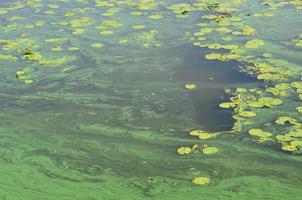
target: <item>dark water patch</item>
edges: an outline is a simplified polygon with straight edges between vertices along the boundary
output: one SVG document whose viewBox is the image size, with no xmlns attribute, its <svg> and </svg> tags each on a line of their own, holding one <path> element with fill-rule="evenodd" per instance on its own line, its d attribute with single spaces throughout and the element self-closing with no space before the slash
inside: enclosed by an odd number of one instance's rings
<svg viewBox="0 0 302 200">
<path fill-rule="evenodd" d="M 200 88 L 200 89 L 193 91 L 191 95 L 195 112 L 195 116 L 197 121 L 203 126 L 205 130 L 214 132 L 217 131 L 229 130 L 233 127 L 234 121 L 232 117 L 232 110 L 223 110 L 218 107 L 219 103 L 226 100 L 228 98 L 224 94 L 224 90 L 220 88 Z"/>
<path fill-rule="evenodd" d="M 232 117 L 232 111 L 219 108 L 218 104 L 228 99 L 225 93 L 225 88 L 236 88 L 236 84 L 242 87 L 249 87 L 258 83 L 257 79 L 239 71 L 240 62 L 236 61 L 227 61 L 223 62 L 221 61 L 205 60 L 204 55 L 212 51 L 191 46 L 181 47 L 181 54 L 183 57 L 183 61 L 182 65 L 177 67 L 176 73 L 174 75 L 174 80 L 186 83 L 193 82 L 198 85 L 198 89 L 192 91 L 191 96 L 195 112 L 197 122 L 203 126 L 206 131 L 225 131 L 229 130 L 233 127 L 234 121 Z"/>
<path fill-rule="evenodd" d="M 0 6 L 6 6 L 11 4 L 12 6 L 14 2 L 15 3 L 17 2 L 15 1 L 10 1 L 4 0 L 0 0 L 0 2 L 2 5 Z"/>
<path fill-rule="evenodd" d="M 205 82 L 225 83 L 226 84 L 240 83 L 255 82 L 256 80 L 254 77 L 241 73 L 238 69 L 241 64 L 240 62 L 231 60 L 232 61 L 223 61 L 225 62 L 214 60 L 206 60 L 203 56 L 207 54 L 212 52 L 211 51 L 195 47 L 184 47 L 183 50 L 182 56 L 183 54 L 184 60 L 182 66 L 178 67 L 177 71 L 174 75 L 174 79 L 178 81 Z"/>
</svg>

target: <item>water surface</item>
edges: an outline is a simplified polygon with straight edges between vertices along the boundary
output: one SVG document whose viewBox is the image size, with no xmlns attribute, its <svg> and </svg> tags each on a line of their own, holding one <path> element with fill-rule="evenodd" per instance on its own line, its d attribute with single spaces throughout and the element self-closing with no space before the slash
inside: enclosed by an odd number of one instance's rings
<svg viewBox="0 0 302 200">
<path fill-rule="evenodd" d="M 99 0 L 38 0 L 16 1 L 0 1 L 0 196 L 0 200 L 76 200 L 127 200 L 158 199 L 162 200 L 193 199 L 275 199 L 301 199 L 301 148 L 299 134 L 288 141 L 279 141 L 277 135 L 301 130 L 301 115 L 296 108 L 301 105 L 298 88 L 293 83 L 301 80 L 301 47 L 298 43 L 301 38 L 301 2 L 294 0 L 258 1 L 208 0 L 204 1 L 118 0 L 113 1 Z M 282 104 L 277 106 L 266 105 L 261 108 L 248 107 L 248 103 L 262 97 L 281 98 Z M 248 133 L 251 128 L 260 128 L 272 134 L 266 142 Z M 277 86 L 280 82 L 291 85 L 281 95 L 268 92 L 265 88 Z M 190 135 L 191 130 L 201 130 L 216 136 L 206 140 Z M 236 101 L 236 108 L 221 109 L 220 102 Z M 197 177 L 207 177 L 211 182 L 198 185 L 193 180 Z M 181 147 L 188 147 L 193 151 L 186 155 L 181 155 L 176 151 Z M 208 147 L 216 147 L 218 152 L 207 155 L 202 151 Z M 256 112 L 256 116 L 249 118 L 240 116 L 242 111 Z M 274 122 L 281 116 L 293 117 L 282 124 Z M 264 80 L 260 75 L 267 73 L 275 74 Z M 186 89 L 186 84 L 195 84 L 196 88 Z M 207 56 L 213 53 L 221 55 L 213 59 Z M 294 151 L 288 151 L 285 147 L 296 147 Z M 251 49 L 246 43 L 252 39 Z M 224 47 L 218 45 L 236 45 Z"/>
</svg>

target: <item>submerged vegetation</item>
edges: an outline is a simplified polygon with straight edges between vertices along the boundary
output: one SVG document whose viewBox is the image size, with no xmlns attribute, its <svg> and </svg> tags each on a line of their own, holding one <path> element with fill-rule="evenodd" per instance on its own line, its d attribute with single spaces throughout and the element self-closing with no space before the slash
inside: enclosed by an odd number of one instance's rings
<svg viewBox="0 0 302 200">
<path fill-rule="evenodd" d="M 188 199 L 188 194 L 191 199 L 296 199 L 301 199 L 302 129 L 302 48 L 301 19 L 302 4 L 301 0 L 204 0 L 182 1 L 142 0 L 16 0 L 1 3 L 0 16 L 1 115 L 0 142 L 0 200 L 77 199 L 81 200 L 122 199 Z M 211 131 L 208 125 L 197 122 L 193 96 L 199 95 L 204 98 L 213 95 L 219 103 L 204 105 L 218 113 L 229 113 L 234 121 L 230 130 Z M 185 81 L 176 80 L 173 76 L 179 67 L 192 70 L 193 77 L 198 70 L 190 66 L 190 53 L 193 48 L 200 58 L 199 69 L 206 78 L 191 78 Z M 238 83 L 226 74 L 234 68 L 252 79 L 252 83 Z M 205 64 L 210 68 L 216 64 L 220 69 L 207 73 Z M 223 76 L 226 81 L 220 84 L 219 75 Z M 224 91 L 217 96 L 215 90 Z M 189 57 L 188 62 L 184 62 L 184 56 Z M 217 116 L 219 124 L 224 121 Z"/>
</svg>

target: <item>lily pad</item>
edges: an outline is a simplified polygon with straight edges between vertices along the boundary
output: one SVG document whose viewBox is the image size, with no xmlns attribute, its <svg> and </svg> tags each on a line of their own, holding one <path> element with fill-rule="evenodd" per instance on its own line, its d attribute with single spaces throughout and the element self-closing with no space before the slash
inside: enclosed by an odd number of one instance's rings
<svg viewBox="0 0 302 200">
<path fill-rule="evenodd" d="M 222 102 L 224 103 L 220 103 L 219 106 L 221 108 L 227 109 L 230 108 L 235 108 L 236 107 L 236 103 L 232 102 Z"/>
<path fill-rule="evenodd" d="M 240 114 L 239 115 L 243 117 L 249 118 L 257 116 L 256 115 L 256 113 L 251 111 L 242 111 L 238 113 Z"/>
<path fill-rule="evenodd" d="M 208 185 L 210 183 L 210 179 L 207 177 L 197 177 L 193 179 L 192 182 L 193 184 L 200 185 Z"/>
<path fill-rule="evenodd" d="M 262 130 L 257 128 L 252 128 L 254 129 L 250 129 L 249 132 L 250 135 L 255 136 L 262 138 L 266 138 L 272 136 L 272 134 L 268 132 L 266 132 Z"/>
<path fill-rule="evenodd" d="M 265 45 L 265 42 L 263 40 L 259 39 L 252 39 L 254 40 L 250 40 L 246 42 L 245 47 L 251 49 L 255 49 Z"/>
<path fill-rule="evenodd" d="M 187 155 L 191 153 L 192 153 L 192 149 L 189 147 L 181 147 L 177 149 L 177 153 L 180 155 Z"/>
<path fill-rule="evenodd" d="M 298 124 L 297 120 L 291 117 L 287 116 L 281 116 L 283 117 L 278 117 L 275 122 L 276 124 L 285 125 L 285 123 L 288 123 L 293 125 Z"/>
<path fill-rule="evenodd" d="M 192 90 L 197 88 L 197 85 L 193 83 L 189 83 L 185 85 L 185 88 L 189 90 Z"/>
<path fill-rule="evenodd" d="M 202 149 L 203 154 L 208 155 L 217 153 L 219 150 L 217 147 L 206 147 Z"/>
</svg>

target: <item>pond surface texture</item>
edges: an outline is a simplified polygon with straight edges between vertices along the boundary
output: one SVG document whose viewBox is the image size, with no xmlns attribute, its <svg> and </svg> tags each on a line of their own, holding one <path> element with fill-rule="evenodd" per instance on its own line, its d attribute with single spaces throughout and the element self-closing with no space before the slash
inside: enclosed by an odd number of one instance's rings
<svg viewBox="0 0 302 200">
<path fill-rule="evenodd" d="M 0 200 L 255 200 L 302 200 L 302 0 L 292 0 L 100 0 L 0 0 Z"/>
</svg>

